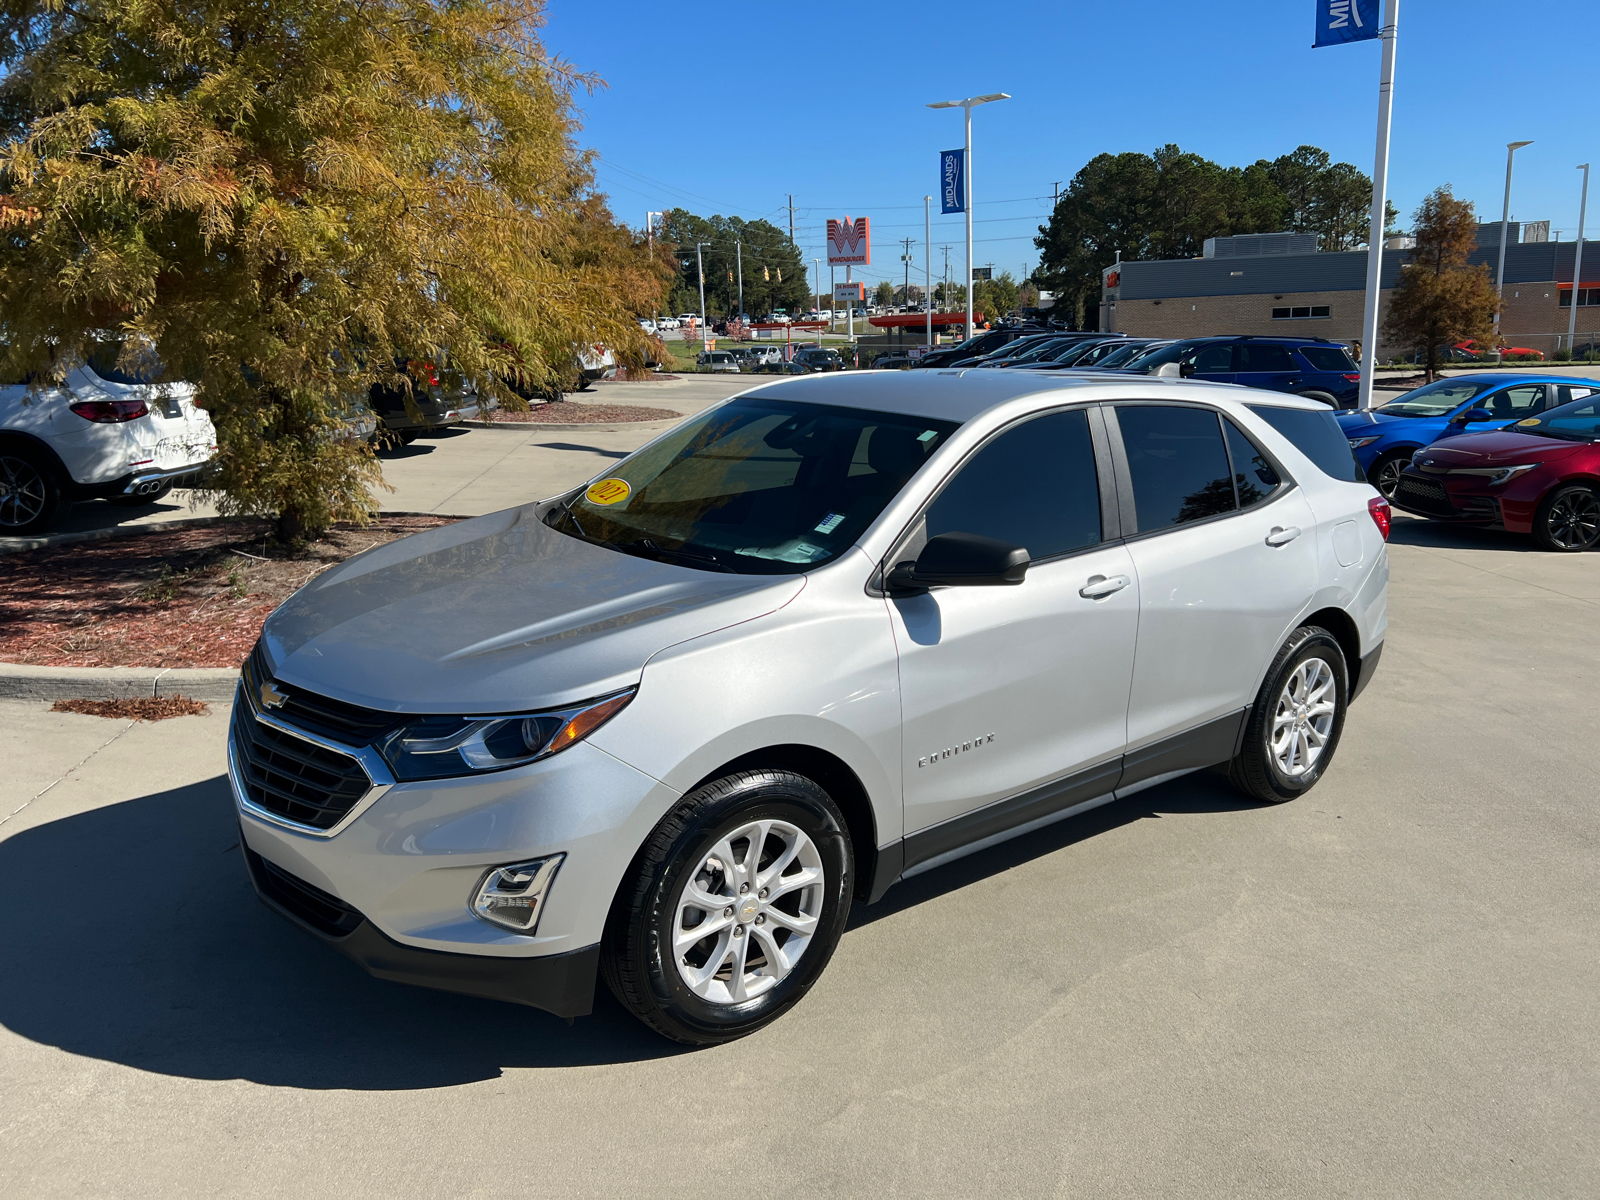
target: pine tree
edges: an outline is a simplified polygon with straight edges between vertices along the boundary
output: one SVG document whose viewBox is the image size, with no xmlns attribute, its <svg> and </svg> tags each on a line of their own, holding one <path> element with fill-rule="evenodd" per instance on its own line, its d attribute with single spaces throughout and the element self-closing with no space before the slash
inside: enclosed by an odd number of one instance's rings
<svg viewBox="0 0 1600 1200">
<path fill-rule="evenodd" d="M 130 349 L 153 347 L 171 376 L 194 382 L 219 431 L 218 487 L 223 511 L 272 513 L 284 541 L 370 514 L 381 471 L 370 452 L 342 437 L 342 414 L 378 381 L 404 384 L 406 360 L 447 358 L 483 391 L 516 404 L 507 386 L 558 386 L 582 343 L 605 342 L 626 365 L 642 366 L 649 348 L 633 317 L 659 305 L 674 268 L 670 246 L 652 264 L 640 238 L 619 227 L 592 186 L 588 158 L 575 147 L 574 91 L 596 83 L 547 53 L 539 39 L 544 0 L 288 0 L 130 5 L 117 0 L 10 0 L 0 18 L 0 184 L 9 227 L 0 247 L 0 306 L 5 370 L 59 379 L 94 341 L 112 335 Z"/>
</svg>

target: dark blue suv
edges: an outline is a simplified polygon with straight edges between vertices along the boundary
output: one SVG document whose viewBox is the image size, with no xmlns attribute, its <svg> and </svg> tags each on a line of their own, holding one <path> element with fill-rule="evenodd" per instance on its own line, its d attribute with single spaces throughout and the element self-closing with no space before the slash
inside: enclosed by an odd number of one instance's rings
<svg viewBox="0 0 1600 1200">
<path fill-rule="evenodd" d="M 1353 409 L 1357 407 L 1360 374 L 1343 344 L 1317 338 L 1232 336 L 1185 339 L 1153 349 L 1121 369 L 1129 373 L 1153 374 L 1174 363 L 1181 377 L 1281 391 L 1325 402 L 1336 409 Z"/>
</svg>

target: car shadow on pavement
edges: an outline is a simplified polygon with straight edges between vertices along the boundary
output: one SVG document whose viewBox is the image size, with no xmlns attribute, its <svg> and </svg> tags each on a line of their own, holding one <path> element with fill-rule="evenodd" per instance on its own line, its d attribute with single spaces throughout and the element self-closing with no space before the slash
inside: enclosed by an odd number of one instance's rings
<svg viewBox="0 0 1600 1200">
<path fill-rule="evenodd" d="M 631 451 L 615 450 L 604 449 L 597 447 L 574 443 L 562 442 L 549 442 L 547 443 L 532 443 L 536 448 L 547 448 L 566 451 L 588 452 L 605 457 L 616 459 L 626 458 Z"/>
<path fill-rule="evenodd" d="M 422 445 L 415 442 L 407 444 L 393 445 L 377 445 L 374 449 L 375 454 L 381 459 L 388 460 L 400 460 L 434 453 L 435 447 L 431 445 Z"/>
<path fill-rule="evenodd" d="M 1396 519 L 1392 524 L 1388 540 L 1393 544 L 1426 548 L 1451 549 L 1491 550 L 1527 553 L 1537 549 L 1530 536 L 1471 526 L 1421 519 Z"/>
<path fill-rule="evenodd" d="M 895 884 L 878 903 L 870 906 L 855 903 L 847 929 L 860 928 L 940 896 L 983 881 L 1074 844 L 1140 820 L 1159 819 L 1164 815 L 1257 811 L 1264 806 L 1238 793 L 1219 772 L 1200 771 L 1043 827 Z"/>
<path fill-rule="evenodd" d="M 583 1066 L 655 1059 L 687 1051 L 644 1028 L 598 984 L 595 1013 L 572 1024 L 538 1010 L 378 981 L 264 907 L 253 894 L 241 860 L 236 819 L 226 780 L 222 777 L 86 812 L 23 831 L 0 843 L 0 1024 L 22 1037 L 75 1054 L 163 1074 L 315 1089 L 390 1090 L 440 1087 L 496 1078 L 507 1068 Z"/>
</svg>

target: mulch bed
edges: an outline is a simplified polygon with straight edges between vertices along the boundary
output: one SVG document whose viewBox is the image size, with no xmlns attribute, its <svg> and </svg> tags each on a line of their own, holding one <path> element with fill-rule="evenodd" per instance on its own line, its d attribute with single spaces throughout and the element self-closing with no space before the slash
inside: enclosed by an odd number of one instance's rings
<svg viewBox="0 0 1600 1200">
<path fill-rule="evenodd" d="M 639 406 L 598 404 L 564 401 L 556 403 L 536 404 L 527 411 L 515 412 L 500 409 L 492 413 L 493 423 L 554 424 L 604 424 L 624 422 L 637 422 L 679 418 L 682 414 L 669 410 Z"/>
<path fill-rule="evenodd" d="M 72 699 L 55 701 L 50 711 L 74 713 L 105 718 L 141 721 L 156 721 L 191 715 L 203 715 L 210 711 L 206 703 L 178 695 L 166 697 L 150 697 L 104 700 Z"/>
<path fill-rule="evenodd" d="M 0 661 L 41 666 L 237 667 L 249 653 L 267 616 L 294 591 L 321 572 L 361 551 L 452 520 L 438 517 L 381 517 L 365 529 L 338 525 L 321 540 L 290 550 L 271 542 L 265 522 L 241 521 L 131 535 L 0 557 Z"/>
</svg>

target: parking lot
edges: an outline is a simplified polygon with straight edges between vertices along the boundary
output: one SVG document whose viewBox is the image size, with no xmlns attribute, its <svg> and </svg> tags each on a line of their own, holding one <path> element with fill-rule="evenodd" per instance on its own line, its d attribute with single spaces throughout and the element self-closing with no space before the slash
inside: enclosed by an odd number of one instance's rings
<svg viewBox="0 0 1600 1200">
<path fill-rule="evenodd" d="M 1517 537 L 1446 529 L 1399 517 L 1392 546 L 1391 629 L 1379 675 L 1352 710 L 1337 761 L 1313 795 L 1280 809 L 1243 804 L 1215 775 L 1192 775 L 926 874 L 857 912 L 832 965 L 808 999 L 775 1026 L 727 1047 L 693 1052 L 657 1039 L 602 993 L 594 1016 L 578 1021 L 375 981 L 262 908 L 246 884 L 222 762 L 226 713 L 135 725 L 0 702 L 0 1038 L 0 1192 L 15 1196 L 106 1194 L 696 1195 L 730 1188 L 775 1194 L 1591 1196 L 1597 1176 L 1600 878 L 1592 694 L 1600 558 L 1539 554 Z M 568 440 L 603 458 L 639 433 L 471 434 L 437 446 L 504 443 L 506 457 L 452 493 L 417 470 L 403 486 L 440 511 L 505 504 L 542 443 Z"/>
</svg>

